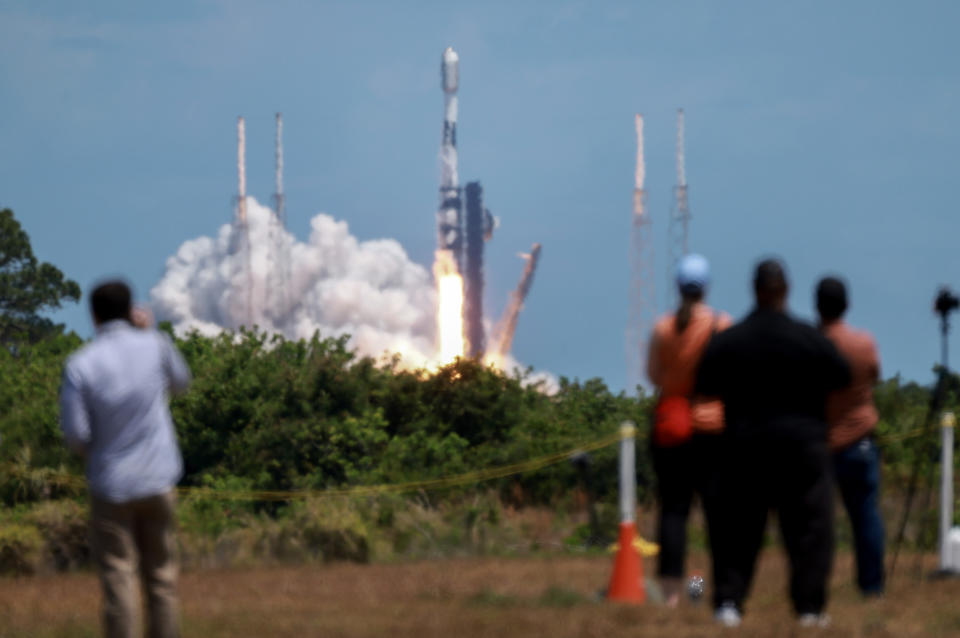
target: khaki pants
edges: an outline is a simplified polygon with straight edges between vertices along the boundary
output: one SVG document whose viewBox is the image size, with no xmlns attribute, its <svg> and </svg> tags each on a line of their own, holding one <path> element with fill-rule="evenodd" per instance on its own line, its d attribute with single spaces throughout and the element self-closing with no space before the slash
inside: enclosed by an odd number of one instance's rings
<svg viewBox="0 0 960 638">
<path fill-rule="evenodd" d="M 175 552 L 175 495 L 172 491 L 165 494 L 125 503 L 113 503 L 92 497 L 91 539 L 93 552 L 99 568 L 104 597 L 103 619 L 106 638 L 132 638 L 140 635 L 139 624 L 137 580 L 142 580 L 148 617 L 148 637 L 153 638 L 176 638 L 179 634 L 176 583 L 178 573 Z"/>
</svg>

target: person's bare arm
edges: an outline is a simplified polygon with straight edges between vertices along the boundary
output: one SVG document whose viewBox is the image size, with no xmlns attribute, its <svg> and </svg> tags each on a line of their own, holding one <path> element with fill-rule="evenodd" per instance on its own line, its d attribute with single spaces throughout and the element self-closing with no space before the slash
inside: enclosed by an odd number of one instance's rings
<svg viewBox="0 0 960 638">
<path fill-rule="evenodd" d="M 875 384 L 880 380 L 881 370 L 881 366 L 877 347 L 875 341 L 872 337 L 868 337 L 868 342 L 870 357 L 870 365 L 871 381 Z"/>
<path fill-rule="evenodd" d="M 659 350 L 660 344 L 658 335 L 655 329 L 651 336 L 647 360 L 647 375 L 653 385 L 658 388 L 662 386 L 662 371 L 660 361 Z"/>
</svg>

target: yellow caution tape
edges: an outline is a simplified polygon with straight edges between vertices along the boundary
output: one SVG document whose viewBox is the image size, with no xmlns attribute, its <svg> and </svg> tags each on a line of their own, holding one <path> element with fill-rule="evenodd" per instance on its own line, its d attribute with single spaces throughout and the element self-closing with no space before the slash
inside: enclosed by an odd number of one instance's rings
<svg viewBox="0 0 960 638">
<path fill-rule="evenodd" d="M 392 484 L 366 485 L 316 490 L 273 491 L 227 490 L 205 487 L 180 487 L 176 489 L 181 496 L 199 496 L 229 500 L 272 501 L 288 501 L 312 498 L 366 496 L 440 489 L 468 485 L 530 472 L 567 460 L 576 453 L 593 451 L 613 445 L 625 437 L 638 435 L 636 428 L 627 426 L 612 434 L 569 450 L 517 463 L 491 468 L 475 470 L 458 475 Z M 85 479 L 79 476 L 53 473 L 45 477 L 73 487 L 82 488 L 86 485 Z M 917 429 L 902 434 L 879 437 L 877 441 L 884 443 L 903 440 L 922 435 L 925 430 Z M 7 472 L 13 475 L 21 476 L 25 473 L 15 468 L 8 468 Z M 646 544 L 643 551 L 652 551 L 656 544 L 639 541 Z"/>
<path fill-rule="evenodd" d="M 438 489 L 467 485 L 534 471 L 567 460 L 575 453 L 593 451 L 607 447 L 619 441 L 621 436 L 619 431 L 606 437 L 581 445 L 574 449 L 504 466 L 476 470 L 453 476 L 391 484 L 366 485 L 315 490 L 274 491 L 225 490 L 206 487 L 181 487 L 176 489 L 181 496 L 199 496 L 229 500 L 272 501 L 287 501 L 311 498 L 365 496 Z M 50 476 L 75 487 L 84 487 L 86 483 L 83 477 L 64 474 Z M 23 474 L 11 468 L 10 474 L 18 475 Z"/>
</svg>

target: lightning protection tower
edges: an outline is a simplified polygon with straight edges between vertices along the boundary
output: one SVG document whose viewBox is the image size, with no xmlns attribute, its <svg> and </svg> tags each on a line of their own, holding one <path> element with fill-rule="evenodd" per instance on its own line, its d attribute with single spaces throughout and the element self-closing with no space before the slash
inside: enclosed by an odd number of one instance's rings
<svg viewBox="0 0 960 638">
<path fill-rule="evenodd" d="M 274 307 L 280 317 L 286 316 L 291 306 L 289 289 L 291 277 L 291 264 L 286 229 L 286 204 L 283 181 L 284 162 L 283 145 L 283 123 L 282 114 L 278 112 L 275 119 L 276 124 L 275 135 L 275 191 L 273 196 L 274 210 L 276 219 L 270 225 L 271 246 L 275 256 L 271 276 L 272 292 Z"/>
<path fill-rule="evenodd" d="M 251 248 L 247 210 L 246 191 L 245 148 L 245 119 L 240 115 L 237 120 L 237 150 L 238 192 L 236 197 L 235 226 L 239 239 L 236 250 L 242 254 L 244 274 L 243 279 L 243 291 L 234 291 L 235 298 L 234 317 L 234 328 L 244 325 L 251 329 L 253 325 L 253 281 L 251 257 Z"/>
<path fill-rule="evenodd" d="M 631 270 L 630 315 L 626 335 L 627 361 L 628 365 L 627 390 L 632 393 L 642 384 L 649 339 L 655 321 L 655 295 L 651 233 L 651 220 L 646 206 L 643 119 L 638 113 L 635 117 L 637 141 L 637 158 L 633 199 L 633 212 L 631 220 L 631 247 L 630 260 Z"/>
<path fill-rule="evenodd" d="M 671 301 L 675 303 L 677 294 L 674 282 L 678 261 L 689 252 L 688 241 L 688 236 L 690 216 L 685 168 L 685 133 L 684 112 L 682 108 L 677 111 L 676 167 L 677 173 L 677 180 L 674 190 L 674 199 L 669 219 L 670 263 L 668 288 Z"/>
</svg>

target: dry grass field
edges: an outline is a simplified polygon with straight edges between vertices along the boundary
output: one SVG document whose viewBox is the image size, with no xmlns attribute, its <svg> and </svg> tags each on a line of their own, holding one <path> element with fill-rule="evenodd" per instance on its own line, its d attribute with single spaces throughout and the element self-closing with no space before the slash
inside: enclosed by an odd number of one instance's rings
<svg viewBox="0 0 960 638">
<path fill-rule="evenodd" d="M 612 562 L 606 557 L 481 558 L 370 565 L 347 564 L 198 571 L 184 573 L 181 588 L 185 636 L 212 638 L 233 636 L 322 637 L 388 636 L 398 638 L 509 636 L 579 637 L 660 636 L 679 638 L 698 636 L 848 636 L 855 637 L 960 636 L 960 581 L 919 581 L 913 556 L 903 561 L 886 599 L 864 603 L 850 583 L 850 557 L 841 555 L 835 571 L 830 610 L 834 622 L 828 630 L 796 628 L 785 599 L 784 562 L 777 549 L 765 551 L 744 624 L 737 630 L 721 630 L 713 624 L 708 604 L 688 604 L 675 612 L 653 605 L 634 607 L 597 601 L 597 591 L 604 587 Z M 93 574 L 71 574 L 0 580 L 0 638 L 98 636 L 99 586 Z M 694 555 L 693 566 L 703 568 L 706 556 Z"/>
</svg>

